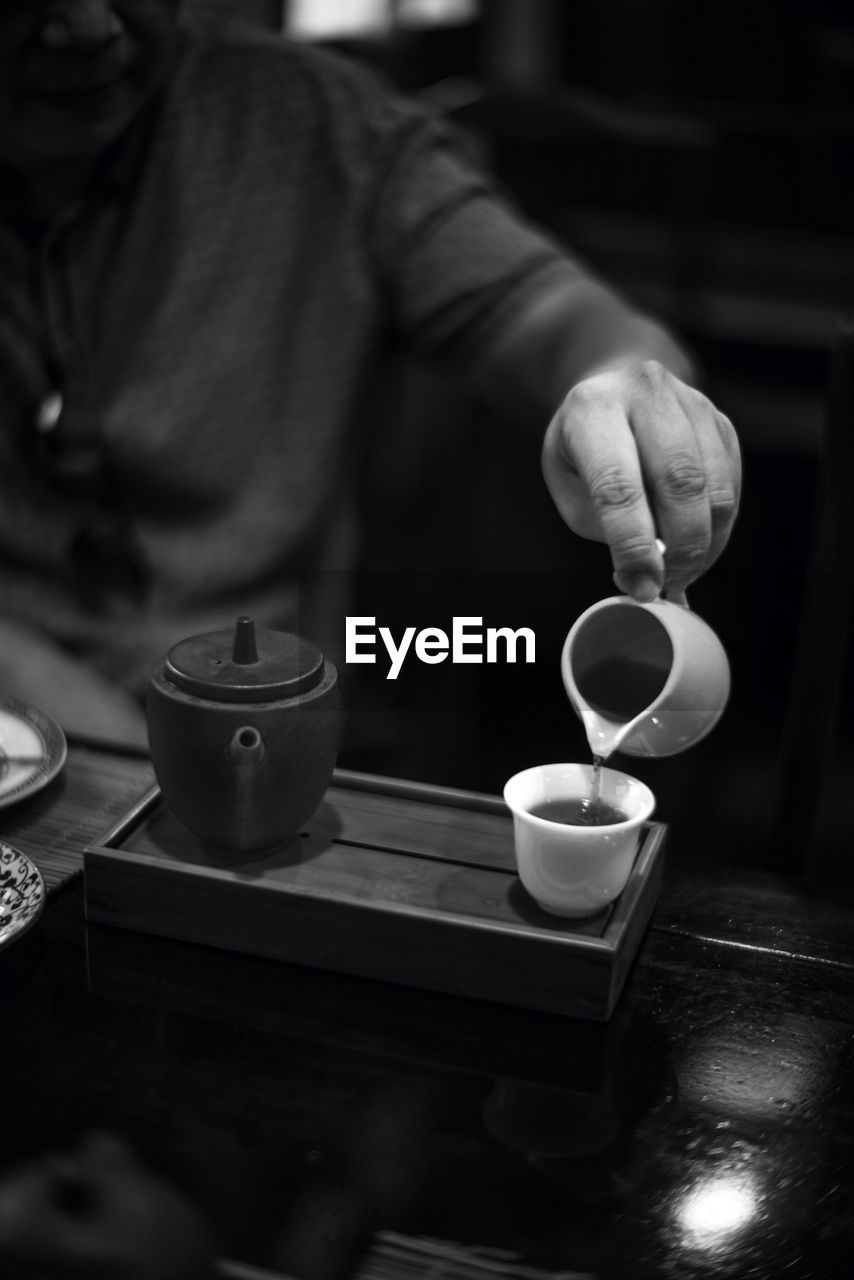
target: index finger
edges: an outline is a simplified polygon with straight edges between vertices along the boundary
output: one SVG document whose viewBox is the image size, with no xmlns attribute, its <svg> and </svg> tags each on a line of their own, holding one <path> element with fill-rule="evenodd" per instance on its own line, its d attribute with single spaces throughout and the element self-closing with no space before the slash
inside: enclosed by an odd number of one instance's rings
<svg viewBox="0 0 854 1280">
<path fill-rule="evenodd" d="M 664 568 L 661 553 L 656 543 L 656 528 L 646 491 L 638 448 L 629 422 L 621 406 L 599 402 L 589 405 L 585 414 L 577 420 L 567 442 L 570 462 L 580 476 L 598 521 L 602 536 L 609 547 L 614 568 L 614 580 L 619 588 L 639 600 L 651 600 L 659 595 L 663 585 Z"/>
</svg>

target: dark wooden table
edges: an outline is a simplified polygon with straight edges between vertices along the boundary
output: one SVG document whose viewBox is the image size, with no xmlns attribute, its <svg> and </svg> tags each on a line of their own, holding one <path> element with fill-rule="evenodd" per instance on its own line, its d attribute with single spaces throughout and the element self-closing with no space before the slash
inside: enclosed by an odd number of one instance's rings
<svg viewBox="0 0 854 1280">
<path fill-rule="evenodd" d="M 835 890 L 822 893 L 740 865 L 693 863 L 688 849 L 670 848 L 660 900 L 613 1018 L 603 1025 L 366 980 L 85 923 L 80 877 L 52 894 L 40 923 L 0 956 L 4 1119 L 0 1172 L 97 1126 L 126 1135 L 152 1165 L 194 1193 L 215 1223 L 221 1254 L 307 1280 L 438 1274 L 439 1242 L 459 1244 L 485 1275 L 585 1271 L 607 1280 L 709 1276 L 756 1280 L 848 1277 L 854 1248 L 854 903 Z M 74 747 L 62 775 L 44 793 L 0 814 L 0 837 L 27 851 L 84 844 L 112 822 L 153 779 L 149 764 Z"/>
</svg>

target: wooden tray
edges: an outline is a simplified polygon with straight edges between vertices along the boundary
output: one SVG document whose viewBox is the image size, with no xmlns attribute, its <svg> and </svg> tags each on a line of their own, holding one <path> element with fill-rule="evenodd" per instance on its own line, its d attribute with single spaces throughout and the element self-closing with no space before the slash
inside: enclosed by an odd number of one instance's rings
<svg viewBox="0 0 854 1280">
<path fill-rule="evenodd" d="M 592 918 L 567 922 L 543 912 L 522 888 L 515 871 L 512 819 L 501 798 L 338 770 L 321 806 L 299 837 L 255 862 L 230 867 L 182 826 L 152 787 L 84 856 L 87 920 L 317 967 L 604 1022 L 610 1017 L 652 911 L 660 885 L 665 826 L 651 823 L 644 830 L 632 875 L 619 901 Z"/>
</svg>

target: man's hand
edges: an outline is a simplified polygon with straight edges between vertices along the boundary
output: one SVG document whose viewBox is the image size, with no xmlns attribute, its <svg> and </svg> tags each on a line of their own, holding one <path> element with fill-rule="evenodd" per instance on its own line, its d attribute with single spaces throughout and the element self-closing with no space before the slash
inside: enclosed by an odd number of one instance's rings
<svg viewBox="0 0 854 1280">
<path fill-rule="evenodd" d="M 699 392 L 678 379 L 655 360 L 624 362 L 591 375 L 574 385 L 550 423 L 543 447 L 543 474 L 556 506 L 569 527 L 581 536 L 607 542 L 611 552 L 616 586 L 640 601 L 653 599 L 664 589 L 681 592 L 716 560 L 729 538 L 738 509 L 741 475 L 739 443 L 731 423 Z M 666 545 L 666 567 L 656 543 L 657 537 Z"/>
</svg>

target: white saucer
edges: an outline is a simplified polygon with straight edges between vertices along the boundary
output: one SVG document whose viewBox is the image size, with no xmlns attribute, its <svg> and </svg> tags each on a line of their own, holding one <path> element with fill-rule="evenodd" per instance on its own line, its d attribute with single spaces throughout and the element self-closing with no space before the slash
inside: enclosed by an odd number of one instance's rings
<svg viewBox="0 0 854 1280">
<path fill-rule="evenodd" d="M 11 699 L 0 699 L 0 808 L 15 803 L 47 785 L 63 767 L 68 752 L 63 730 L 48 714 L 29 704 Z"/>
</svg>

